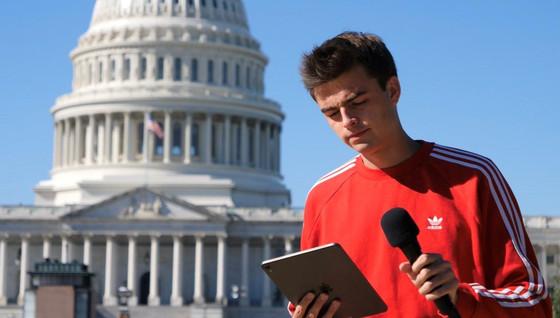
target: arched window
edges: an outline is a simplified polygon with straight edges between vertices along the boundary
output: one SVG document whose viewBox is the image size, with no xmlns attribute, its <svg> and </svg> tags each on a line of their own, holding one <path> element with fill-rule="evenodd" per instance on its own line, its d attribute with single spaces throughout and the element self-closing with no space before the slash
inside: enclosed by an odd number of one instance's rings
<svg viewBox="0 0 560 318">
<path fill-rule="evenodd" d="M 200 127 L 198 123 L 194 123 L 191 128 L 191 144 L 190 153 L 191 157 L 199 157 L 200 155 L 200 145 L 199 141 L 200 133 Z"/>
<path fill-rule="evenodd" d="M 181 156 L 182 154 L 182 135 L 183 137 L 182 130 L 182 124 L 177 122 L 173 124 L 172 133 L 172 145 L 171 154 L 174 156 Z"/>
<path fill-rule="evenodd" d="M 198 61 L 197 59 L 193 59 L 191 62 L 191 81 L 196 82 L 198 81 Z"/>
<path fill-rule="evenodd" d="M 137 125 L 137 131 L 136 135 L 138 136 L 136 146 L 136 150 L 137 154 L 143 154 L 144 152 L 143 146 L 144 142 L 144 124 L 145 123 L 141 122 Z"/>
<path fill-rule="evenodd" d="M 163 57 L 159 57 L 157 60 L 157 75 L 156 79 L 159 80 L 163 79 L 164 77 L 164 59 Z"/>
<path fill-rule="evenodd" d="M 182 77 L 182 62 L 181 58 L 175 58 L 174 63 L 174 80 L 176 81 L 180 81 Z"/>
<path fill-rule="evenodd" d="M 222 83 L 223 85 L 227 85 L 228 83 L 228 64 L 227 62 L 223 62 L 222 67 Z"/>
<path fill-rule="evenodd" d="M 140 61 L 140 79 L 146 79 L 147 71 L 147 61 L 146 57 L 142 57 Z"/>
<path fill-rule="evenodd" d="M 249 89 L 251 88 L 251 83 L 250 68 L 248 65 L 246 68 L 246 88 Z"/>
<path fill-rule="evenodd" d="M 212 60 L 209 60 L 208 63 L 207 68 L 208 66 L 208 77 L 207 79 L 208 83 L 213 83 L 214 81 L 214 64 Z"/>
<path fill-rule="evenodd" d="M 130 77 L 131 62 L 130 58 L 126 58 L 124 62 L 123 74 L 123 78 L 124 80 L 128 80 Z"/>
<path fill-rule="evenodd" d="M 236 64 L 235 69 L 235 86 L 239 87 L 240 85 L 240 65 L 238 64 Z"/>
</svg>

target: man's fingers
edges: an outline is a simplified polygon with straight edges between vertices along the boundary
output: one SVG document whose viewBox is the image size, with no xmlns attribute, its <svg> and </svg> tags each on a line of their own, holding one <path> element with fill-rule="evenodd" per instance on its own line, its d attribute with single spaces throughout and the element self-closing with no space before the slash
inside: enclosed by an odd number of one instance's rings
<svg viewBox="0 0 560 318">
<path fill-rule="evenodd" d="M 308 292 L 296 306 L 294 313 L 294 318 L 303 318 L 308 306 L 309 306 L 315 297 L 314 293 Z"/>
</svg>

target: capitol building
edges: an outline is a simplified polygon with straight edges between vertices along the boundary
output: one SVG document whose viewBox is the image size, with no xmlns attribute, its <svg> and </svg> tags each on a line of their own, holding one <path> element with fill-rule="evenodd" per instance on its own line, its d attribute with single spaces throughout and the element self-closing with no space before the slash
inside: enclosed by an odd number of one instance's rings
<svg viewBox="0 0 560 318">
<path fill-rule="evenodd" d="M 290 192 L 283 183 L 280 167 L 280 145 L 284 114 L 280 104 L 265 97 L 264 73 L 268 61 L 250 32 L 242 0 L 96 0 L 89 28 L 70 54 L 74 72 L 71 92 L 58 98 L 51 110 L 54 130 L 53 135 L 53 165 L 49 178 L 34 185 L 35 204 L 30 206 L 0 206 L 0 317 L 35 317 L 33 312 L 23 311 L 35 298 L 30 275 L 35 265 L 47 259 L 54 263 L 84 263 L 92 275 L 92 297 L 97 317 L 115 317 L 118 312 L 117 288 L 124 286 L 132 292 L 128 301 L 131 317 L 287 317 L 286 301 L 260 268 L 262 260 L 297 251 L 302 223 L 302 211 L 291 207 Z M 560 273 L 560 218 L 530 216 L 525 221 L 544 275 L 549 281 Z"/>
</svg>

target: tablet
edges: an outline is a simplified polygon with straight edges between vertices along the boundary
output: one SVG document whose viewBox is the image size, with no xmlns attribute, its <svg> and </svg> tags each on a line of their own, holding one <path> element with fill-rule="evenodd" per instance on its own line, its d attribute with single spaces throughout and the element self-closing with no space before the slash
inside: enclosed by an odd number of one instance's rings
<svg viewBox="0 0 560 318">
<path fill-rule="evenodd" d="M 264 261 L 261 266 L 265 272 L 292 304 L 297 304 L 305 294 L 311 291 L 317 294 L 323 292 L 328 294 L 329 298 L 322 311 L 326 311 L 332 300 L 337 299 L 341 300 L 341 305 L 334 317 L 360 317 L 372 315 L 386 311 L 387 307 L 375 290 L 339 244 L 332 243 L 307 250 Z"/>
</svg>

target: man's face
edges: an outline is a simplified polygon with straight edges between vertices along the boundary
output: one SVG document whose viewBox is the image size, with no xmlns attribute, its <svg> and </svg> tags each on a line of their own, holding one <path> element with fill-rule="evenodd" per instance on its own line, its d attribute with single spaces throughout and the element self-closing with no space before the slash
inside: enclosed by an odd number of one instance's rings
<svg viewBox="0 0 560 318">
<path fill-rule="evenodd" d="M 368 75 L 362 66 L 356 66 L 350 71 L 329 82 L 315 88 L 314 93 L 315 99 L 330 126 L 342 141 L 355 150 L 365 156 L 374 155 L 380 151 L 387 150 L 399 135 L 402 130 L 397 114 L 396 107 L 400 94 L 400 86 L 397 78 L 393 77 L 388 81 L 385 91 L 380 87 L 378 81 Z"/>
</svg>

